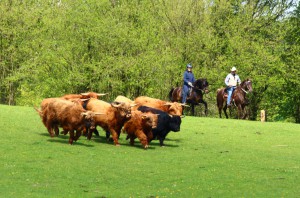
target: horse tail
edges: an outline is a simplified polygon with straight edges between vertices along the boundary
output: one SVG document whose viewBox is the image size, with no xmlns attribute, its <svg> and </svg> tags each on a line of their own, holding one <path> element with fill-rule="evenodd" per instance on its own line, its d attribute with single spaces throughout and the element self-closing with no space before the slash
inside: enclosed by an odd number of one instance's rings
<svg viewBox="0 0 300 198">
<path fill-rule="evenodd" d="M 173 92 L 175 88 L 171 88 L 170 92 L 169 93 L 169 100 L 172 101 L 173 101 L 173 96 L 172 98 Z"/>
</svg>

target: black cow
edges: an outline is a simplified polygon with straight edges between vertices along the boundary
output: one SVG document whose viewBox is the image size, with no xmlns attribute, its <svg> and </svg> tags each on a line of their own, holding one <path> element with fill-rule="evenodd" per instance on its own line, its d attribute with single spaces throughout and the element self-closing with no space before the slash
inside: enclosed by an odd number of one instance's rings
<svg viewBox="0 0 300 198">
<path fill-rule="evenodd" d="M 141 106 L 137 109 L 140 111 L 145 112 L 150 112 L 155 114 L 159 114 L 158 119 L 157 127 L 153 129 L 152 130 L 153 135 L 153 139 L 159 139 L 160 143 L 160 146 L 164 146 L 163 141 L 164 143 L 165 138 L 170 131 L 176 132 L 180 131 L 181 119 L 181 117 L 177 115 L 170 115 L 167 113 L 163 111 L 153 108 L 145 106 Z"/>
</svg>

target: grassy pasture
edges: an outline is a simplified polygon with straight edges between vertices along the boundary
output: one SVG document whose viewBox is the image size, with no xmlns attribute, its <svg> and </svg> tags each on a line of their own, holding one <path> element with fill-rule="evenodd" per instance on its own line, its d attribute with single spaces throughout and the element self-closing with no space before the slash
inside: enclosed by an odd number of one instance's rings
<svg viewBox="0 0 300 198">
<path fill-rule="evenodd" d="M 1 175 L 0 186 L 1 197 L 144 197 L 286 197 L 300 197 L 300 125 L 288 123 L 265 123 L 228 119 L 223 119 L 196 117 L 184 117 L 180 133 L 169 133 L 165 142 L 166 146 L 161 148 L 158 141 L 152 141 L 148 150 L 143 150 L 139 142 L 133 147 L 125 140 L 126 134 L 121 134 L 120 140 L 121 146 L 117 147 L 105 141 L 103 131 L 100 131 L 100 138 L 94 136 L 90 142 L 82 137 L 72 146 L 68 144 L 68 136 L 50 137 L 34 109 L 29 107 L 15 107 L 0 105 L 0 130 L 2 135 L 0 147 L 1 147 L 0 170 Z"/>
</svg>

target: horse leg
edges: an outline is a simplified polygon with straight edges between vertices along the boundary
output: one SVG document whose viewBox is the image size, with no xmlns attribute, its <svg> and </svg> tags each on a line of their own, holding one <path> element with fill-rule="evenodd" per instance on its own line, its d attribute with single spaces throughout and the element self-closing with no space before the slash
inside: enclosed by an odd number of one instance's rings
<svg viewBox="0 0 300 198">
<path fill-rule="evenodd" d="M 221 114 L 222 110 L 222 106 L 221 109 L 219 106 L 218 108 L 219 114 L 219 118 L 222 118 Z"/>
<path fill-rule="evenodd" d="M 194 117 L 194 106 L 195 108 L 194 104 L 191 104 L 192 117 L 193 115 Z"/>
<path fill-rule="evenodd" d="M 205 108 L 205 116 L 207 116 L 208 112 L 208 108 L 207 104 L 203 99 L 202 102 L 204 104 Z"/>
<path fill-rule="evenodd" d="M 227 119 L 228 119 L 228 115 L 226 111 L 227 107 L 227 106 L 226 104 L 223 108 L 224 113 Z"/>
<path fill-rule="evenodd" d="M 238 119 L 242 119 L 244 112 L 243 114 L 243 109 L 241 105 L 238 105 Z"/>
<path fill-rule="evenodd" d="M 248 112 L 245 108 L 245 105 L 242 106 L 242 112 L 243 110 L 244 114 L 242 118 L 242 119 L 246 119 L 247 115 L 248 117 Z"/>
</svg>

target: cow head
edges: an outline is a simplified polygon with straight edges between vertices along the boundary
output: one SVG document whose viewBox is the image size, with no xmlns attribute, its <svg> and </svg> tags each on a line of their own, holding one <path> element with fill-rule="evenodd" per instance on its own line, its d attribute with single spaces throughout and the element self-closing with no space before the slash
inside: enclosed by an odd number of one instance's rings
<svg viewBox="0 0 300 198">
<path fill-rule="evenodd" d="M 119 113 L 119 115 L 123 118 L 130 119 L 131 117 L 131 107 L 133 106 L 128 103 L 120 102 L 114 102 L 110 104 L 112 105 L 111 106 L 115 108 L 116 108 Z"/>
<path fill-rule="evenodd" d="M 168 113 L 171 115 L 176 115 L 181 116 L 183 111 L 183 108 L 181 103 L 175 102 L 167 102 L 165 105 L 169 107 L 168 109 Z"/>
<path fill-rule="evenodd" d="M 95 118 L 94 120 L 95 116 L 102 115 L 104 115 L 104 113 L 95 112 L 89 111 L 87 111 L 80 114 L 84 117 L 85 125 L 87 128 L 94 129 L 96 127 L 95 120 Z"/>
<path fill-rule="evenodd" d="M 172 131 L 176 132 L 180 131 L 181 119 L 181 117 L 176 115 L 173 115 L 173 117 L 172 115 L 169 123 L 169 126 Z"/>
<path fill-rule="evenodd" d="M 142 121 L 147 127 L 156 128 L 157 126 L 158 120 L 158 116 L 159 114 L 148 113 L 144 113 L 140 116 L 142 117 Z"/>
</svg>

